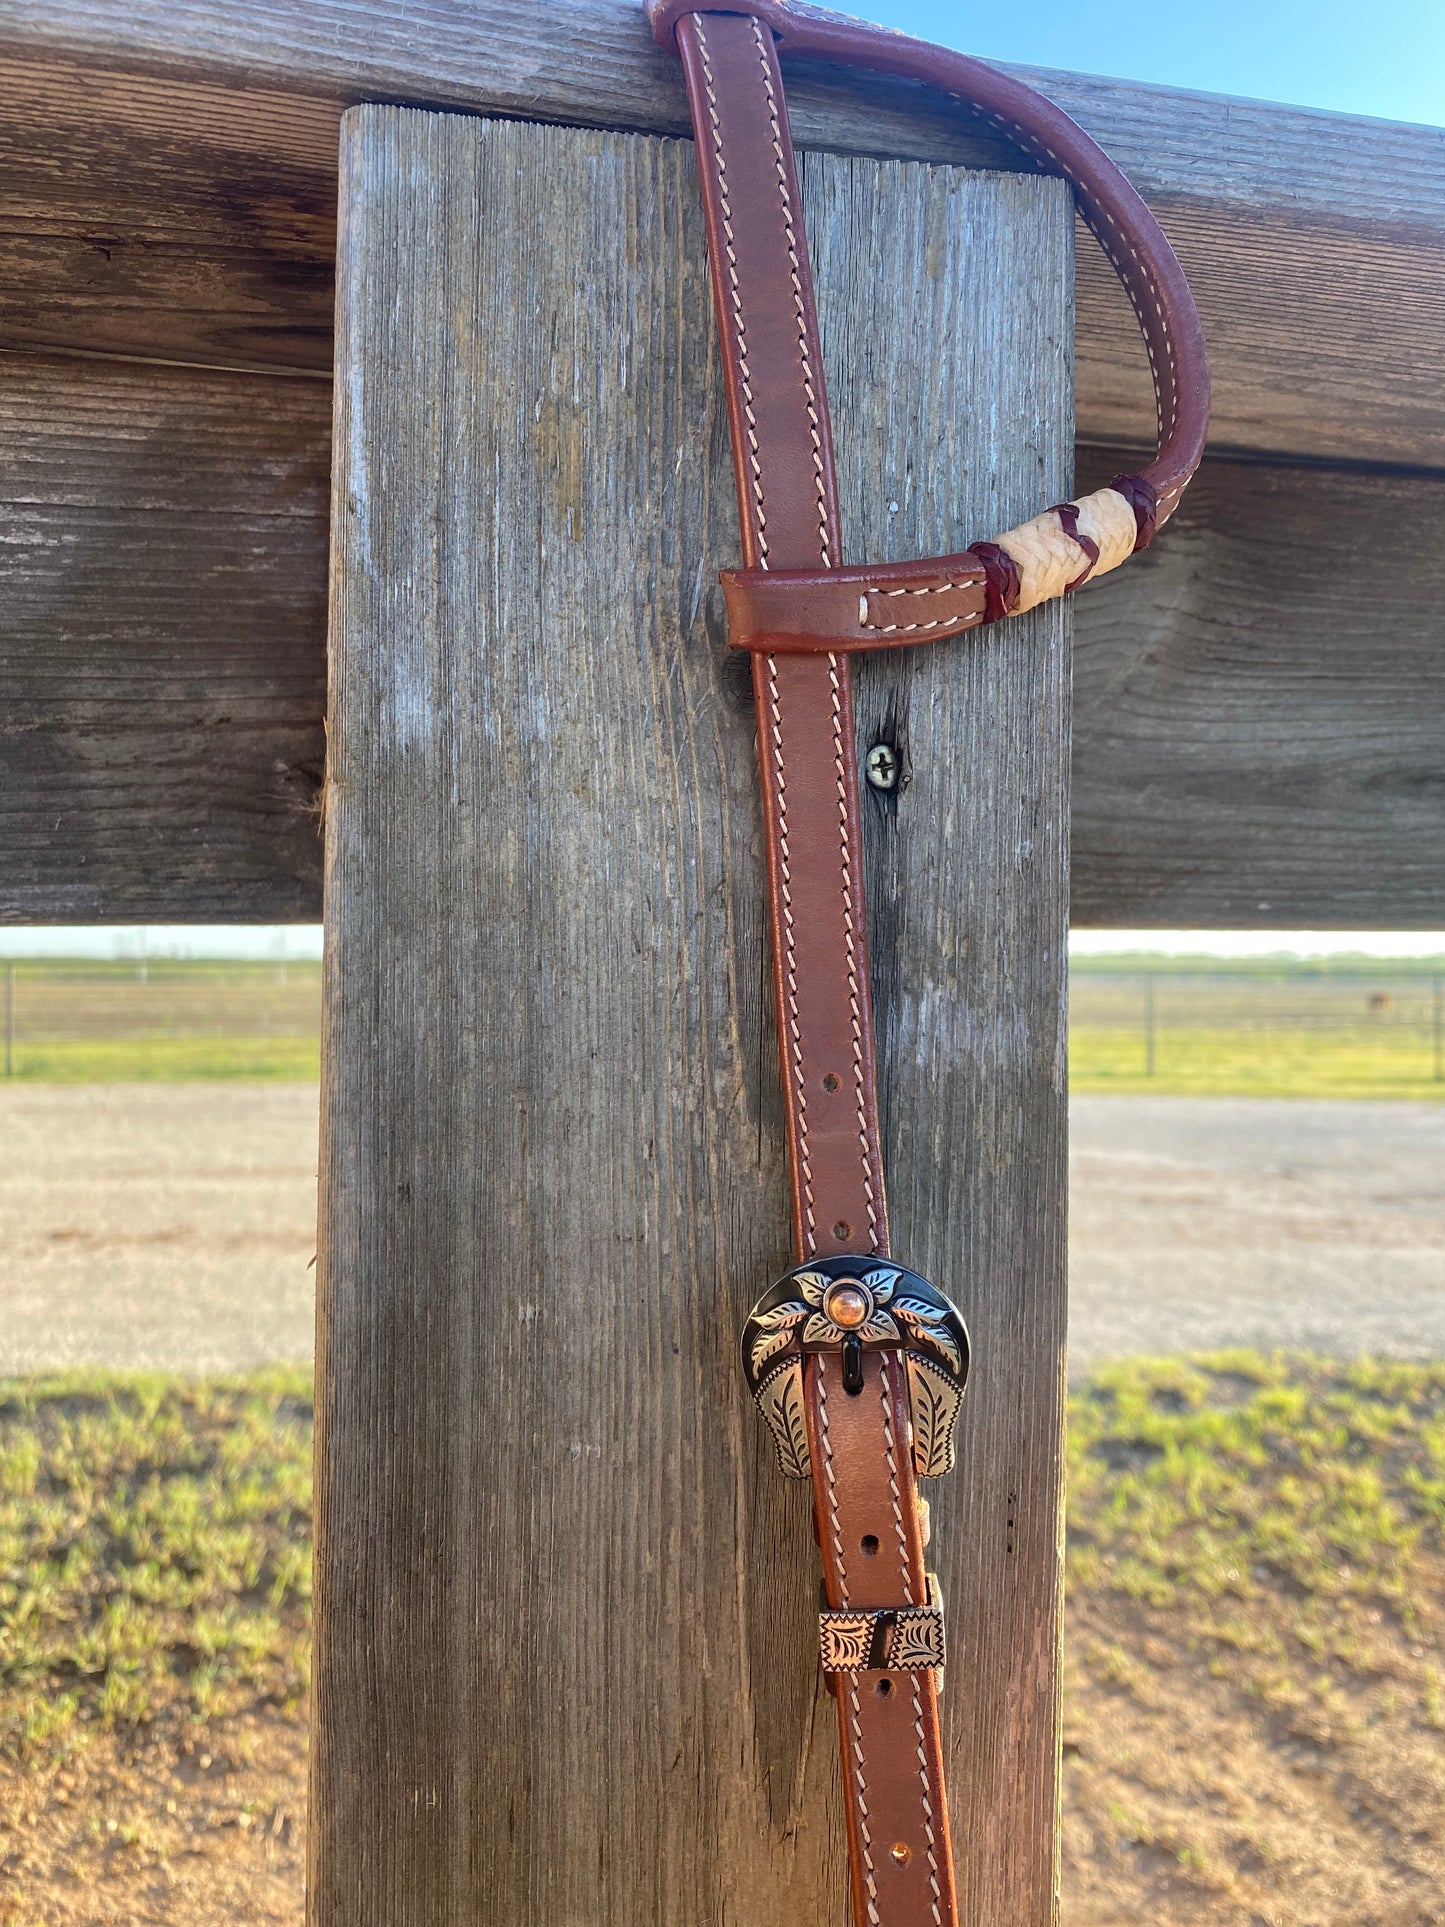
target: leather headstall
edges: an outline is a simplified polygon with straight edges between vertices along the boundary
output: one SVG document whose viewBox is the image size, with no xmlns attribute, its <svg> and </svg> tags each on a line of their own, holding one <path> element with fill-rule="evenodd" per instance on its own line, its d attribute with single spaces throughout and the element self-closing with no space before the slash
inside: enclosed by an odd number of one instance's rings
<svg viewBox="0 0 1445 1927">
<path fill-rule="evenodd" d="M 1204 337 L 1186 280 L 1156 220 L 1116 166 L 1065 113 L 1031 89 L 981 62 L 791 0 L 731 0 L 720 6 L 645 0 L 655 39 L 680 55 L 694 127 L 739 501 L 744 567 L 723 572 L 732 646 L 752 652 L 796 1265 L 758 1301 L 742 1333 L 743 1367 L 787 1475 L 811 1481 L 825 1581 L 819 1651 L 838 1709 L 855 1927 L 956 1927 L 957 1906 L 937 1714 L 945 1635 L 938 1586 L 926 1569 L 927 1513 L 916 1480 L 948 1470 L 969 1363 L 969 1333 L 950 1299 L 890 1257 L 866 949 L 850 654 L 944 639 L 1071 592 L 1143 548 L 1172 513 L 1202 454 L 1209 408 Z M 829 418 L 802 205 L 778 59 L 791 53 L 920 81 L 967 104 L 1049 173 L 1063 176 L 1132 300 L 1152 367 L 1159 422 L 1158 452 L 1145 469 L 952 556 L 883 566 L 843 566 Z"/>
</svg>

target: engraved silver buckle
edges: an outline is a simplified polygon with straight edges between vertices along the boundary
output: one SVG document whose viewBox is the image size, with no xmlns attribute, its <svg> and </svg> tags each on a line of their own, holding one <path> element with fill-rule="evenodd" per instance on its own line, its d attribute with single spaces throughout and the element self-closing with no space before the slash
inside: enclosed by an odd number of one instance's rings
<svg viewBox="0 0 1445 1927">
<path fill-rule="evenodd" d="M 971 1347 L 965 1321 L 950 1299 L 912 1270 L 873 1256 L 844 1255 L 796 1265 L 762 1296 L 751 1312 L 741 1335 L 747 1384 L 771 1431 L 783 1475 L 804 1480 L 811 1475 L 803 1396 L 804 1355 L 835 1350 L 843 1355 L 845 1391 L 862 1389 L 861 1362 L 864 1350 L 896 1350 L 906 1367 L 913 1462 L 919 1477 L 933 1477 L 951 1469 L 955 1461 L 954 1431 L 970 1367 Z"/>
</svg>

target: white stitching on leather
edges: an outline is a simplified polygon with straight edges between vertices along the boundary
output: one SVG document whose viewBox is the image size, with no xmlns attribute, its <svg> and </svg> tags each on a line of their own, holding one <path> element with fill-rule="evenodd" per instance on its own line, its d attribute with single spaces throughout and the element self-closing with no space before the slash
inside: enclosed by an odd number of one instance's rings
<svg viewBox="0 0 1445 1927">
<path fill-rule="evenodd" d="M 796 935 L 792 905 L 791 874 L 787 820 L 786 781 L 775 656 L 767 657 L 771 736 L 777 795 L 780 893 L 784 939 L 784 964 L 788 1010 L 779 1017 L 786 1028 L 798 1119 L 798 1155 L 804 1207 L 804 1256 L 810 1256 L 816 1247 L 815 1204 L 808 1144 L 807 1102 L 796 977 Z"/>
<path fill-rule="evenodd" d="M 917 1674 L 910 1679 L 919 1768 L 926 1854 L 928 1862 L 932 1917 L 937 1927 L 942 1925 L 941 1903 L 942 1893 L 938 1872 L 938 1861 L 919 1681 Z M 915 1601 L 899 1488 L 895 1430 L 888 1369 L 885 1364 L 880 1371 L 880 1398 L 883 1415 L 885 1450 L 905 1601 L 912 1606 Z"/>
<path fill-rule="evenodd" d="M 849 1603 L 849 1591 L 836 1488 L 836 1480 L 827 1405 L 826 1367 L 820 1363 L 816 1377 L 817 1400 L 830 1528 L 840 1605 L 846 1607 Z M 876 1876 L 873 1861 L 867 1803 L 867 1787 L 856 1673 L 849 1680 L 852 1737 L 851 1748 L 868 1902 L 869 1924 L 878 1922 Z"/>
<path fill-rule="evenodd" d="M 844 933 L 853 1044 L 854 1077 L 865 1199 L 871 1246 L 876 1247 L 878 1235 L 878 1217 L 866 1105 L 866 1086 L 853 902 L 852 857 L 849 833 L 848 795 L 843 741 L 841 687 L 837 654 L 828 655 L 843 874 Z"/>
<path fill-rule="evenodd" d="M 860 625 L 880 634 L 918 632 L 942 628 L 963 628 L 981 625 L 984 619 L 980 612 L 968 615 L 947 617 L 909 623 L 879 624 L 867 621 Z"/>
<path fill-rule="evenodd" d="M 915 1730 L 924 1820 L 926 1854 L 928 1862 L 932 1918 L 941 1927 L 941 1884 L 939 1880 L 933 1810 L 930 1792 L 930 1777 L 923 1722 L 919 1678 L 915 1673 L 911 1682 Z"/>
<path fill-rule="evenodd" d="M 814 475 L 818 501 L 820 537 L 823 566 L 832 568 L 820 419 L 810 360 L 806 311 L 801 280 L 801 267 L 781 134 L 780 111 L 773 80 L 769 51 L 758 18 L 752 16 L 751 27 L 761 61 L 770 114 L 772 143 L 782 205 L 801 360 L 803 385 L 809 421 Z"/>
<path fill-rule="evenodd" d="M 1153 378 L 1161 439 L 1167 439 L 1177 425 L 1179 385 L 1172 340 L 1159 289 L 1148 265 L 1104 207 L 1084 211 L 1085 220 L 1118 271 L 1139 322 Z M 1116 243 L 1122 245 L 1140 272 L 1156 304 L 1156 318 L 1161 329 L 1169 375 L 1169 386 L 1166 400 L 1144 310 L 1118 255 Z M 984 108 L 986 118 L 1018 135 L 1019 143 L 1036 156 L 1051 159 L 1075 187 L 1082 185 L 1055 153 L 1020 124 L 995 111 Z M 1093 211 L 1109 227 L 1116 241 L 1101 233 L 1092 216 Z"/>
<path fill-rule="evenodd" d="M 1151 269 L 1108 210 L 1101 206 L 1084 212 L 1084 218 L 1117 272 L 1138 321 L 1151 369 L 1161 448 L 1179 425 L 1180 383 L 1173 340 L 1160 290 Z M 1164 388 L 1142 301 L 1127 274 L 1119 251 L 1121 247 L 1134 263 L 1156 305 L 1155 318 L 1161 333 L 1169 386 Z M 1045 148 L 1018 123 L 985 108 L 986 117 L 1017 134 L 1022 145 L 1037 155 L 1042 151 L 1056 161 L 1065 176 L 1077 187 L 1077 180 L 1050 149 Z M 1160 526 L 1173 512 L 1190 477 L 1186 475 L 1160 494 L 1155 525 Z M 1106 235 L 1099 222 L 1110 231 Z"/>
<path fill-rule="evenodd" d="M 941 1894 L 928 1758 L 923 1723 L 919 1680 L 916 1674 L 910 1679 L 922 1804 L 926 1855 L 928 1864 L 932 1917 L 937 1927 L 942 1925 Z M 915 1602 L 897 1471 L 896 1439 L 887 1366 L 880 1373 L 880 1395 L 883 1411 L 885 1449 L 905 1600 L 911 1605 Z"/>
<path fill-rule="evenodd" d="M 734 240 L 725 153 L 722 142 L 713 73 L 701 17 L 694 15 L 693 24 L 704 73 L 727 259 L 732 309 L 744 403 L 761 566 L 768 568 L 768 549 L 763 487 L 753 396 L 747 358 L 746 337 Z"/>
<path fill-rule="evenodd" d="M 871 1847 L 871 1832 L 869 1827 L 857 1675 L 852 1674 L 849 1683 L 853 1740 L 854 1770 L 867 1895 L 867 1914 L 870 1927 L 876 1927 L 880 1920 L 877 1904 L 877 1885 Z"/>
<path fill-rule="evenodd" d="M 869 597 L 889 598 L 930 596 L 980 587 L 987 579 L 980 573 L 960 580 L 921 587 L 884 588 L 870 585 L 859 598 L 859 626 L 881 634 L 921 631 L 939 628 L 976 626 L 983 618 L 979 615 L 956 615 L 912 622 L 880 623 L 873 620 L 869 610 Z"/>
<path fill-rule="evenodd" d="M 959 580 L 921 587 L 900 587 L 891 589 L 870 585 L 866 593 L 883 598 L 910 597 L 941 594 L 981 585 L 987 579 L 981 571 Z"/>
<path fill-rule="evenodd" d="M 1178 383 L 1172 341 L 1166 321 L 1161 313 L 1157 316 L 1163 333 L 1164 350 L 1169 373 L 1169 385 L 1167 393 L 1163 387 L 1142 301 L 1126 275 L 1121 270 L 1120 278 L 1136 315 L 1151 369 L 1161 440 L 1167 439 L 1177 425 Z M 1139 268 L 1157 304 L 1160 299 L 1159 292 L 1151 274 L 1131 243 L 1124 242 L 1128 253 Z M 1089 224 L 1116 269 L 1123 270 L 1116 247 L 1090 220 Z M 1117 238 L 1122 239 L 1121 231 L 1102 208 L 1099 212 Z"/>
<path fill-rule="evenodd" d="M 870 1924 L 878 1922 L 876 1874 L 873 1861 L 867 1802 L 867 1785 L 857 1678 L 855 1672 L 849 1679 L 852 1768 L 867 1893 L 868 1919 Z M 849 1605 L 849 1588 L 837 1498 L 836 1481 L 827 1404 L 826 1366 L 820 1362 L 816 1380 L 818 1409 L 830 1530 L 840 1606 Z"/>
</svg>

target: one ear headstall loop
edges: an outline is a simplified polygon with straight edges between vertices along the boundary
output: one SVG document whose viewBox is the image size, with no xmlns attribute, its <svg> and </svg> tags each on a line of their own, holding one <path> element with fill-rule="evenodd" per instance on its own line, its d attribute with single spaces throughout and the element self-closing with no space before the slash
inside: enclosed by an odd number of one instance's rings
<svg viewBox="0 0 1445 1927">
<path fill-rule="evenodd" d="M 966 1325 L 949 1297 L 890 1257 L 887 1198 L 880 1150 L 850 666 L 852 653 L 944 639 L 1074 591 L 1145 546 L 1174 509 L 1202 454 L 1209 392 L 1201 330 L 1182 271 L 1148 209 L 1103 152 L 1053 103 L 982 63 L 789 0 L 644 0 L 657 40 L 680 56 L 692 115 L 738 497 L 743 568 L 723 572 L 732 644 L 752 654 L 796 1263 L 756 1304 L 742 1334 L 743 1366 L 785 1474 L 810 1481 L 825 1581 L 819 1652 L 838 1706 L 854 1927 L 955 1927 L 958 1919 L 937 1711 L 945 1647 L 942 1598 L 924 1562 L 928 1518 L 916 1481 L 949 1469 L 971 1353 Z M 1130 295 L 1149 351 L 1159 415 L 1159 451 L 1145 470 L 953 555 L 899 564 L 843 566 L 817 315 L 778 54 L 796 53 L 920 80 L 974 106 L 1049 172 L 1064 176 Z"/>
<path fill-rule="evenodd" d="M 793 0 L 730 0 L 729 11 L 762 22 L 782 56 L 794 53 L 919 81 L 970 105 L 1047 172 L 1069 180 L 1080 213 L 1110 260 L 1133 305 L 1149 357 L 1160 435 L 1155 457 L 1142 471 L 1118 475 L 1107 487 L 955 556 L 894 568 L 890 592 L 928 594 L 947 569 L 955 577 L 1002 550 L 1020 570 L 1018 595 L 991 593 L 985 606 L 904 624 L 857 620 L 858 594 L 872 591 L 877 571 L 849 572 L 853 620 L 842 582 L 820 599 L 815 573 L 791 570 L 764 587 L 750 569 L 726 572 L 732 644 L 741 649 L 798 652 L 896 647 L 943 639 L 1075 590 L 1145 548 L 1174 511 L 1202 456 L 1208 426 L 1209 374 L 1202 328 L 1184 273 L 1151 211 L 1117 166 L 1064 111 L 1029 87 L 978 60 Z M 663 47 L 676 47 L 678 22 L 696 13 L 686 0 L 645 0 L 654 35 Z M 1075 517 L 1090 540 L 1075 541 Z"/>
</svg>

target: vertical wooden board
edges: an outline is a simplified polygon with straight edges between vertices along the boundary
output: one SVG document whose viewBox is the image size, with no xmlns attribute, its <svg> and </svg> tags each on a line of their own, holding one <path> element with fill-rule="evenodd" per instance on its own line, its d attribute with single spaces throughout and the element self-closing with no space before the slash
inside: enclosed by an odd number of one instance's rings
<svg viewBox="0 0 1445 1927">
<path fill-rule="evenodd" d="M 750 1298 L 788 1259 L 775 1041 L 765 995 L 762 854 L 747 666 L 724 650 L 714 573 L 738 542 L 689 144 L 365 107 L 344 128 L 327 883 L 329 946 L 323 1161 L 313 1922 L 331 1927 L 836 1922 L 846 1910 L 832 1709 L 817 1680 L 807 1494 L 778 1480 L 738 1377 L 736 1333 Z M 1012 1443 L 969 1473 L 962 1511 L 996 1513 L 980 1482 L 1020 1466 L 1024 1551 L 939 1539 L 965 1658 L 953 1691 L 959 1734 L 991 1749 L 987 1772 L 960 1786 L 959 1843 L 969 1860 L 1002 1849 L 1003 1783 L 1033 1838 L 1004 1856 L 1026 1884 L 1026 1919 L 1047 1919 L 1054 1742 L 1018 1693 L 1046 1701 L 1055 1619 L 1057 1408 L 1036 1386 L 1059 1370 L 1051 1218 L 1021 1255 L 1044 1308 L 1026 1315 L 998 1254 L 1061 1162 L 1061 1059 L 1039 1050 L 1024 999 L 1053 984 L 1042 1032 L 1057 1034 L 1056 976 L 1013 951 L 1063 909 L 1051 757 L 1062 767 L 1059 631 L 1023 624 L 965 693 L 1003 718 L 998 750 L 988 714 L 953 715 L 947 744 L 984 757 L 936 833 L 886 826 L 878 900 L 886 1037 L 917 1064 L 890 1072 L 894 1181 L 905 1238 L 947 1278 L 965 1241 L 1004 1351 L 980 1392 Z M 808 167 L 807 198 L 827 231 L 819 295 L 833 343 L 869 336 L 856 413 L 843 409 L 855 553 L 889 540 L 886 498 L 859 485 L 914 412 L 948 462 L 947 403 L 909 311 L 873 297 L 880 193 L 938 238 L 924 293 L 935 318 L 998 302 L 1007 323 L 969 318 L 1003 441 L 967 439 L 1012 513 L 1069 442 L 1063 326 L 1034 292 L 989 265 L 1057 249 L 1067 281 L 1067 218 L 1051 185 L 973 188 L 974 232 L 942 237 L 958 176 L 827 160 Z M 939 845 L 956 843 L 942 887 L 969 872 L 971 926 L 937 959 Z M 1004 1606 L 967 1625 L 978 1565 L 1000 1567 Z M 983 363 L 999 326 L 1019 348 L 1017 385 Z M 1057 1130 L 1028 1180 L 1024 1126 Z M 915 1180 L 909 1160 L 940 1156 L 958 1171 Z M 1000 1021 L 984 1001 L 1000 975 L 1012 980 Z M 958 692 L 916 689 L 915 718 Z M 1061 407 L 1041 453 L 1040 402 Z M 930 1228 L 927 1200 L 964 1207 Z M 1026 879 L 1017 915 L 1001 886 Z"/>
</svg>

